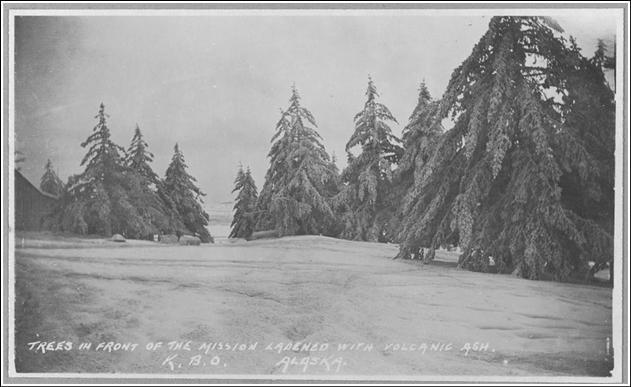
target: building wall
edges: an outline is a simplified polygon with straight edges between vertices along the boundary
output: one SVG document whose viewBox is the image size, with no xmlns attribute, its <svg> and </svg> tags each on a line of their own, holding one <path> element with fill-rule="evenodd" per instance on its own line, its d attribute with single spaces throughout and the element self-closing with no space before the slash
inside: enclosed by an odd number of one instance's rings
<svg viewBox="0 0 631 387">
<path fill-rule="evenodd" d="M 15 171 L 15 229 L 19 230 L 38 231 L 44 229 L 43 219 L 45 216 L 51 214 L 59 200 L 51 195 L 42 192 L 25 178 L 19 171 Z"/>
</svg>

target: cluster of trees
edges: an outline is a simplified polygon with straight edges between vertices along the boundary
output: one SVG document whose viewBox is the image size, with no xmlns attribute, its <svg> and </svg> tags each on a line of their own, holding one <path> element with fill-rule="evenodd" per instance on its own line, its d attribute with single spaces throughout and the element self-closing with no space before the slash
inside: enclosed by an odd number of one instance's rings
<svg viewBox="0 0 631 387">
<path fill-rule="evenodd" d="M 418 254 L 420 247 L 431 247 L 430 251 L 444 244 L 456 243 L 464 250 L 459 265 L 474 270 L 487 271 L 491 255 L 500 271 L 509 271 L 526 278 L 550 278 L 562 280 L 590 273 L 589 261 L 596 262 L 592 271 L 613 258 L 614 162 L 615 112 L 614 97 L 603 75 L 603 64 L 599 59 L 600 47 L 593 59 L 584 58 L 572 38 L 568 43 L 558 35 L 563 31 L 552 19 L 532 17 L 495 17 L 490 21 L 489 29 L 474 48 L 471 54 L 454 72 L 442 99 L 424 109 L 433 119 L 426 121 L 420 117 L 412 147 L 421 150 L 414 165 L 415 180 L 403 199 L 400 257 Z M 455 120 L 454 128 L 443 132 L 434 127 L 437 122 L 449 116 Z M 432 151 L 425 153 L 423 144 L 431 144 Z"/>
<path fill-rule="evenodd" d="M 396 121 L 387 107 L 377 101 L 379 95 L 373 81 L 369 79 L 364 109 L 355 116 L 355 128 L 346 146 L 348 165 L 340 174 L 322 144 L 313 115 L 302 104 L 294 86 L 287 110 L 282 111 L 269 154 L 270 164 L 261 193 L 257 198 L 254 181 L 240 170 L 235 189 L 239 192 L 232 236 L 247 236 L 255 230 L 277 229 L 281 235 L 324 234 L 355 240 L 394 242 L 400 244 L 399 258 L 433 259 L 435 248 L 455 244 L 462 249 L 459 266 L 477 271 L 488 271 L 511 272 L 524 278 L 566 280 L 588 277 L 613 258 L 613 244 L 615 111 L 614 96 L 603 73 L 615 62 L 606 56 L 602 42 L 592 59 L 584 58 L 573 39 L 563 39 L 560 25 L 546 17 L 500 17 L 492 18 L 489 28 L 468 57 L 453 73 L 442 99 L 433 99 L 424 83 L 420 85 L 418 102 L 399 140 L 388 125 Z M 442 126 L 446 118 L 455 123 L 448 130 Z"/>
<path fill-rule="evenodd" d="M 203 208 L 202 198 L 205 194 L 197 187 L 195 178 L 188 173 L 183 154 L 176 143 L 171 161 L 162 180 L 151 167 L 154 155 L 150 152 L 139 127 L 137 125 L 129 148 L 125 149 L 112 141 L 104 106 L 102 103 L 95 117 L 98 121 L 91 134 L 80 146 L 88 150 L 80 164 L 85 168 L 82 173 L 71 176 L 64 185 L 54 171 L 50 162 L 47 163 L 40 187 L 44 191 L 60 197 L 60 204 L 50 220 L 51 229 L 82 234 L 99 234 L 104 235 L 121 234 L 128 238 L 151 239 L 154 234 L 191 234 L 199 237 L 202 242 L 214 242 L 207 228 L 209 216 Z"/>
</svg>

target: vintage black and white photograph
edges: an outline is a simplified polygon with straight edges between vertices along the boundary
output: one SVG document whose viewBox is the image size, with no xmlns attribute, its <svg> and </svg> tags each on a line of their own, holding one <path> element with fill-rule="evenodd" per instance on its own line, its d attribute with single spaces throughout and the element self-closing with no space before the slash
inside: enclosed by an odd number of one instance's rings
<svg viewBox="0 0 631 387">
<path fill-rule="evenodd" d="M 523 4 L 384 4 L 148 3 L 139 4 L 3 3 L 3 332 L 3 382 L 104 381 L 108 383 L 148 381 L 389 382 L 621 383 L 628 380 L 628 228 L 628 99 L 628 3 Z"/>
</svg>

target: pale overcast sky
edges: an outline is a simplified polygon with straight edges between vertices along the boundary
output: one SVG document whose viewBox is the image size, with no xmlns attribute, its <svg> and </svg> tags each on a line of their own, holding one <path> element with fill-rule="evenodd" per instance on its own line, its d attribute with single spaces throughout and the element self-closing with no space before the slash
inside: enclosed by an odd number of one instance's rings
<svg viewBox="0 0 631 387">
<path fill-rule="evenodd" d="M 162 176 L 172 155 L 173 145 L 179 141 L 192 174 L 197 178 L 208 203 L 231 200 L 232 183 L 239 162 L 251 166 L 260 189 L 268 163 L 267 154 L 280 109 L 287 106 L 291 84 L 295 82 L 305 106 L 314 114 L 328 151 L 337 155 L 340 169 L 345 160 L 344 146 L 353 129 L 353 116 L 363 107 L 367 76 L 371 74 L 381 95 L 381 102 L 389 107 L 399 122 L 393 129 L 398 135 L 416 103 L 419 82 L 424 78 L 433 96 L 440 97 L 454 68 L 467 57 L 488 26 L 489 16 L 274 16 L 143 17 L 139 16 L 109 17 L 17 17 L 15 26 L 16 48 L 15 66 L 16 146 L 27 158 L 21 169 L 38 186 L 47 157 L 51 159 L 63 180 L 82 170 L 79 164 L 86 151 L 79 144 L 86 139 L 96 122 L 94 117 L 101 102 L 105 103 L 113 140 L 127 148 L 137 122 L 155 156 L 154 170 Z M 586 56 L 592 56 L 598 37 L 614 44 L 615 19 L 594 13 L 577 15 L 568 10 L 565 16 L 556 18 L 569 34 L 575 35 Z"/>
</svg>

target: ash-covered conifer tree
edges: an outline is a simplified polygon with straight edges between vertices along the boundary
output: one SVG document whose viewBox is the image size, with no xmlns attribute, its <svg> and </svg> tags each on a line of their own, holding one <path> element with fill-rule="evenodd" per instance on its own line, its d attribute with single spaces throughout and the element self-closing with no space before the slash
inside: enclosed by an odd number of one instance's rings
<svg viewBox="0 0 631 387">
<path fill-rule="evenodd" d="M 45 166 L 45 171 L 41 179 L 40 184 L 40 189 L 44 192 L 48 193 L 55 196 L 60 196 L 64 189 L 64 185 L 53 168 L 52 163 L 49 158 Z"/>
<path fill-rule="evenodd" d="M 197 180 L 186 171 L 188 167 L 185 162 L 184 156 L 177 143 L 174 148 L 174 153 L 167 169 L 164 181 L 164 192 L 172 201 L 176 208 L 185 227 L 195 235 L 199 237 L 202 242 L 207 243 L 213 243 L 214 241 L 207 228 L 209 221 L 209 216 L 203 208 L 203 202 L 202 197 L 206 195 L 195 184 Z"/>
<path fill-rule="evenodd" d="M 417 104 L 409 118 L 409 122 L 403 130 L 402 137 L 404 152 L 399 162 L 395 175 L 395 195 L 399 204 L 394 221 L 396 221 L 395 239 L 397 242 L 400 235 L 410 235 L 413 229 L 421 224 L 417 219 L 408 215 L 411 213 L 417 213 L 424 210 L 427 203 L 415 200 L 420 196 L 419 187 L 415 186 L 414 182 L 421 177 L 425 170 L 424 167 L 430 159 L 444 130 L 441 124 L 433 118 L 440 103 L 432 99 L 431 95 L 424 81 L 420 84 Z M 441 185 L 441 181 L 436 181 L 431 186 L 423 188 L 426 198 L 431 198 L 440 194 L 437 190 Z M 413 253 L 416 254 L 421 250 L 413 248 Z M 427 190 L 436 190 L 431 193 Z"/>
<path fill-rule="evenodd" d="M 575 44 L 566 42 L 558 25 L 548 17 L 493 17 L 486 32 L 469 56 L 454 72 L 434 117 L 436 123 L 451 115 L 455 125 L 439 137 L 431 155 L 415 175 L 413 187 L 408 199 L 407 224 L 399 238 L 402 242 L 399 256 L 408 257 L 421 247 L 436 248 L 453 240 L 464 250 L 458 265 L 477 271 L 487 271 L 492 261 L 501 272 L 511 272 L 524 278 L 567 280 L 588 274 L 590 260 L 598 265 L 613 258 L 613 200 L 614 101 L 601 70 L 581 54 Z"/>
<path fill-rule="evenodd" d="M 346 145 L 346 149 L 348 156 L 348 165 L 342 173 L 341 178 L 343 185 L 341 191 L 336 198 L 336 207 L 343 212 L 342 222 L 343 226 L 342 237 L 347 239 L 371 241 L 385 241 L 389 239 L 387 230 L 389 221 L 392 217 L 395 204 L 388 200 L 391 194 L 392 184 L 392 172 L 402 153 L 399 139 L 393 135 L 389 123 L 396 121 L 389 109 L 377 101 L 379 94 L 370 76 L 366 93 L 367 100 L 362 111 L 355 115 L 355 130 Z M 361 152 L 357 156 L 353 155 L 352 151 L 357 146 Z"/>
<path fill-rule="evenodd" d="M 253 233 L 255 225 L 255 218 L 257 201 L 258 197 L 257 189 L 249 167 L 244 171 L 241 165 L 234 182 L 235 186 L 232 192 L 238 192 L 235 202 L 233 219 L 231 225 L 231 230 L 229 238 L 249 238 Z"/>
<path fill-rule="evenodd" d="M 153 170 L 151 166 L 154 156 L 148 149 L 148 145 L 137 123 L 133 138 L 126 154 L 125 163 L 131 178 L 137 183 L 130 187 L 130 195 L 138 212 L 147 222 L 152 223 L 155 227 L 154 233 L 174 233 L 185 228 L 178 213 L 175 204 L 165 191 L 164 183 Z"/>
<path fill-rule="evenodd" d="M 112 141 L 104 104 L 101 104 L 95 117 L 99 122 L 94 126 L 92 134 L 80 145 L 88 150 L 81 163 L 85 168 L 81 174 L 73 176 L 67 187 L 67 191 L 63 196 L 63 204 L 59 223 L 62 230 L 84 234 L 88 233 L 107 235 L 118 233 L 129 236 L 149 235 L 152 231 L 151 225 L 146 223 L 138 213 L 129 194 L 130 189 L 136 182 L 127 174 L 123 159 L 124 149 Z"/>
<path fill-rule="evenodd" d="M 123 158 L 125 151 L 122 147 L 114 143 L 111 139 L 110 129 L 107 125 L 107 117 L 110 117 L 105 112 L 105 107 L 102 102 L 95 118 L 99 120 L 97 124 L 93 129 L 93 133 L 80 145 L 88 150 L 81 163 L 81 167 L 85 165 L 85 170 L 80 176 L 86 186 L 76 185 L 73 189 L 78 189 L 91 186 L 97 183 L 104 183 L 109 182 L 114 179 L 116 174 L 124 170 Z"/>
<path fill-rule="evenodd" d="M 316 130 L 317 125 L 311 112 L 301 105 L 298 91 L 293 86 L 289 108 L 281 114 L 281 118 L 276 126 L 276 132 L 272 139 L 272 146 L 268 155 L 270 164 L 257 206 L 260 213 L 257 223 L 257 229 L 276 229 L 283 235 L 320 234 L 331 234 L 337 219 L 330 205 L 331 183 L 336 177 L 335 170 Z"/>
<path fill-rule="evenodd" d="M 159 179 L 157 175 L 153 170 L 149 164 L 153 161 L 154 155 L 148 150 L 148 146 L 137 123 L 136 125 L 133 137 L 129 148 L 126 153 L 125 163 L 128 168 L 136 172 L 150 183 L 156 183 Z"/>
</svg>

